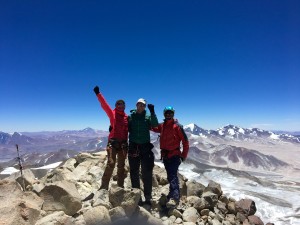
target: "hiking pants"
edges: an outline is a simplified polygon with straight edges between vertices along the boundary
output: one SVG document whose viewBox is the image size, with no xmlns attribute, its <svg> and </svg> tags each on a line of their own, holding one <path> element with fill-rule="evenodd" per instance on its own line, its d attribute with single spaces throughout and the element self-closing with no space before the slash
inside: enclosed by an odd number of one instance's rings
<svg viewBox="0 0 300 225">
<path fill-rule="evenodd" d="M 132 142 L 129 143 L 128 157 L 130 169 L 130 176 L 131 180 L 132 188 L 139 188 L 140 190 L 140 177 L 139 173 L 141 165 L 141 169 L 142 179 L 144 186 L 144 192 L 145 200 L 150 200 L 152 197 L 152 178 L 154 163 L 154 155 L 152 151 L 153 145 L 150 143 L 141 144 L 137 144 Z"/>
<path fill-rule="evenodd" d="M 178 174 L 177 174 L 179 166 L 181 163 L 180 156 L 177 156 L 177 155 L 170 158 L 164 158 L 163 161 L 167 174 L 167 178 L 169 183 L 169 188 L 168 201 L 171 197 L 172 198 L 176 200 L 180 200 L 180 194 L 179 183 Z"/>
<path fill-rule="evenodd" d="M 125 171 L 125 163 L 128 147 L 128 145 L 126 141 L 117 141 L 111 138 L 108 142 L 106 150 L 107 150 L 107 163 L 102 179 L 102 183 L 100 189 L 104 189 L 108 190 L 110 180 L 114 170 L 116 162 L 117 160 L 117 183 L 119 187 L 124 187 L 124 180 L 126 176 Z"/>
</svg>

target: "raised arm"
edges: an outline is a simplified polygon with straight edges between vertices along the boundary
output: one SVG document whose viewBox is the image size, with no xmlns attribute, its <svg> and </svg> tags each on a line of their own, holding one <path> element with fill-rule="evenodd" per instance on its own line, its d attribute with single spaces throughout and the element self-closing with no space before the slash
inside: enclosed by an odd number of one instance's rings
<svg viewBox="0 0 300 225">
<path fill-rule="evenodd" d="M 150 127 L 151 125 L 150 129 L 158 126 L 159 122 L 158 124 L 158 120 L 154 110 L 154 105 L 152 104 L 148 104 L 148 108 L 150 112 L 151 116 L 150 114 Z"/>
<path fill-rule="evenodd" d="M 113 118 L 113 112 L 111 108 L 107 102 L 106 101 L 103 95 L 100 93 L 99 88 L 97 85 L 94 89 L 94 91 L 98 99 L 98 102 L 99 100 L 101 106 L 106 113 L 107 115 L 110 119 L 111 121 Z"/>
</svg>

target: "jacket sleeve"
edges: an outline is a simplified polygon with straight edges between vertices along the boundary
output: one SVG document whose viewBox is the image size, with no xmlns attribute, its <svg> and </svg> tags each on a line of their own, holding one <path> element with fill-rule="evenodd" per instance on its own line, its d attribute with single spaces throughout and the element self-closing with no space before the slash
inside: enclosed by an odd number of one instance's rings
<svg viewBox="0 0 300 225">
<path fill-rule="evenodd" d="M 178 128 L 179 136 L 182 142 L 183 150 L 181 154 L 181 158 L 182 156 L 185 160 L 186 159 L 188 154 L 189 148 L 189 142 L 186 134 L 182 126 L 178 126 Z"/>
<path fill-rule="evenodd" d="M 151 128 L 156 127 L 159 125 L 158 120 L 156 114 L 151 114 L 150 119 L 150 124 Z"/>
<path fill-rule="evenodd" d="M 97 96 L 99 103 L 100 101 L 101 106 L 106 113 L 110 120 L 111 122 L 113 119 L 113 112 L 111 108 L 108 104 L 105 99 L 101 93 L 98 93 Z"/>
<path fill-rule="evenodd" d="M 151 131 L 158 133 L 162 132 L 161 131 L 161 125 L 160 124 L 156 127 L 151 127 Z"/>
</svg>

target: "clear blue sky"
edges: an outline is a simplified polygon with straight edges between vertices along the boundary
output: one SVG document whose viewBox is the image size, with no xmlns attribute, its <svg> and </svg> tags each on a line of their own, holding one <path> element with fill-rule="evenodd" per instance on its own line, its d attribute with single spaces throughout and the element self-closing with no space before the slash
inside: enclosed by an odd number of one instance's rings
<svg viewBox="0 0 300 225">
<path fill-rule="evenodd" d="M 183 125 L 194 123 L 206 129 L 215 129 L 231 123 L 245 128 L 254 127 L 271 130 L 300 131 L 300 1 L 264 0 L 239 0 L 217 1 L 212 0 L 170 1 L 125 1 L 121 0 L 105 1 L 90 1 L 64 0 L 38 1 L 0 1 L 0 132 L 56 130 L 92 128 L 107 130 L 109 121 L 99 104 L 93 92 L 93 87 L 97 84 L 109 103 L 113 108 L 116 99 L 122 98 L 127 102 L 126 112 L 134 108 L 137 99 L 142 97 L 154 104 L 159 120 L 163 119 L 162 111 L 165 105 L 172 105 L 176 110 L 176 116 Z"/>
</svg>

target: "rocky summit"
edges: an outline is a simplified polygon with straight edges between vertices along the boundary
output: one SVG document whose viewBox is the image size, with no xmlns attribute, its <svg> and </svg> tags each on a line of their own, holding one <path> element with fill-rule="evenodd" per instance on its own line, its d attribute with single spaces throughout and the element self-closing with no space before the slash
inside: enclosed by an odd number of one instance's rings
<svg viewBox="0 0 300 225">
<path fill-rule="evenodd" d="M 125 187 L 121 188 L 116 185 L 116 172 L 112 178 L 109 190 L 99 190 L 106 162 L 106 155 L 101 152 L 95 153 L 81 153 L 69 159 L 62 164 L 39 179 L 28 169 L 24 171 L 23 176 L 18 172 L 0 181 L 0 225 L 27 225 L 31 224 L 40 225 L 57 225 L 64 224 L 69 225 L 73 224 L 77 225 L 134 224 L 173 225 L 171 224 L 195 225 L 264 225 L 260 218 L 255 215 L 256 209 L 255 202 L 250 199 L 242 199 L 236 200 L 223 195 L 221 185 L 212 181 L 206 186 L 179 175 L 180 180 L 181 198 L 179 204 L 173 208 L 166 207 L 166 198 L 169 188 L 165 169 L 158 166 L 154 166 L 153 183 L 153 198 L 150 205 L 138 206 L 142 195 L 140 189 L 132 189 L 128 172 L 125 181 Z"/>
</svg>

